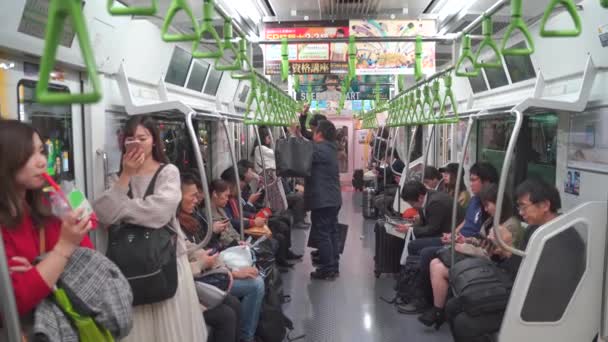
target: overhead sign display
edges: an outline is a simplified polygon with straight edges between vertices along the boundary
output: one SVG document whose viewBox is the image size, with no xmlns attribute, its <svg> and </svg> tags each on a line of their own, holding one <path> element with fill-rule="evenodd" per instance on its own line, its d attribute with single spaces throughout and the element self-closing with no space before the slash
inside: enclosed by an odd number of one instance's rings
<svg viewBox="0 0 608 342">
<path fill-rule="evenodd" d="M 264 55 L 265 63 L 264 69 L 266 74 L 280 74 L 281 64 L 281 46 L 280 42 L 281 38 L 295 39 L 299 38 L 310 39 L 317 39 L 343 37 L 348 37 L 349 28 L 348 21 L 318 22 L 307 21 L 305 22 L 277 23 L 266 23 L 264 30 L 264 36 L 266 40 L 277 40 L 277 45 L 265 45 Z M 314 43 L 308 44 L 288 44 L 290 68 L 290 74 L 322 74 L 346 72 L 347 68 L 346 60 L 347 56 L 346 44 Z"/>
<path fill-rule="evenodd" d="M 379 43 L 357 43 L 357 74 L 414 74 L 415 54 L 415 42 L 397 42 Z M 422 35 L 427 36 L 436 34 L 436 25 L 434 20 L 350 20 L 350 33 L 358 37 L 394 37 Z M 424 73 L 431 74 L 435 72 L 435 42 L 424 42 L 423 47 L 422 61 Z"/>
<path fill-rule="evenodd" d="M 341 75 L 328 75 L 324 76 L 318 75 L 311 75 L 307 76 L 298 76 L 300 79 L 300 87 L 296 94 L 296 100 L 313 101 L 321 101 L 338 102 L 341 95 L 341 83 L 344 77 Z M 386 75 L 359 75 L 351 83 L 350 87 L 346 94 L 346 100 L 350 101 L 357 100 L 375 100 L 376 96 L 376 82 L 379 86 L 380 98 L 384 100 L 388 99 L 390 94 L 390 85 L 393 77 Z M 310 83 L 312 86 L 309 99 L 308 89 Z"/>
</svg>

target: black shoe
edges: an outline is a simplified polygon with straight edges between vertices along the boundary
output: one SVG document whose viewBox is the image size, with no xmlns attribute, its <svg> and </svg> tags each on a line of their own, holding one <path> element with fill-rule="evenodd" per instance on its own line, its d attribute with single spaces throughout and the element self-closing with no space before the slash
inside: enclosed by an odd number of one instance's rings
<svg viewBox="0 0 608 342">
<path fill-rule="evenodd" d="M 296 254 L 290 250 L 288 250 L 286 259 L 289 260 L 296 260 L 301 259 L 303 255 L 299 254 Z"/>
<path fill-rule="evenodd" d="M 404 314 L 419 314 L 423 313 L 427 310 L 430 309 L 430 305 L 426 301 L 418 299 L 414 299 L 414 300 L 402 303 L 397 305 L 397 309 L 399 313 Z"/>
<path fill-rule="evenodd" d="M 312 259 L 312 263 L 315 267 L 316 266 L 321 264 L 321 261 L 320 257 L 313 257 Z"/>
<path fill-rule="evenodd" d="M 332 272 L 322 272 L 317 270 L 310 273 L 310 275 L 311 279 L 326 280 L 332 281 L 336 279 L 336 273 Z"/>
<path fill-rule="evenodd" d="M 433 307 L 422 314 L 418 318 L 419 321 L 428 327 L 433 326 L 435 327 L 435 330 L 438 330 L 445 321 L 445 314 L 442 308 Z"/>
<path fill-rule="evenodd" d="M 313 250 L 315 251 L 311 251 L 311 257 L 315 258 L 316 257 L 320 257 L 320 254 L 318 250 Z"/>
</svg>

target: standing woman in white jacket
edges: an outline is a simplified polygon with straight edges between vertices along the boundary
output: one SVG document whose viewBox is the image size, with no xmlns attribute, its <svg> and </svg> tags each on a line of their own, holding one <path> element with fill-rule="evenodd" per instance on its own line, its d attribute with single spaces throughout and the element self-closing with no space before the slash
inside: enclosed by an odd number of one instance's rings
<svg viewBox="0 0 608 342">
<path fill-rule="evenodd" d="M 192 273 L 186 252 L 184 235 L 176 218 L 176 210 L 181 200 L 181 186 L 179 170 L 172 163 L 163 168 L 157 176 L 153 194 L 143 198 L 146 190 L 153 176 L 162 164 L 168 164 L 158 126 L 155 120 L 147 116 L 135 116 L 127 122 L 124 132 L 126 140 L 135 141 L 136 147 L 127 151 L 123 143 L 122 150 L 122 164 L 118 179 L 94 204 L 95 211 L 100 221 L 107 226 L 121 222 L 136 224 L 149 228 L 162 228 L 168 224 L 176 234 L 178 285 L 174 297 L 157 303 L 134 306 L 133 328 L 129 336 L 122 341 L 147 342 L 187 341 L 205 342 L 207 338 L 206 326 L 196 292 Z M 132 193 L 132 198 L 128 197 L 129 188 Z"/>
<path fill-rule="evenodd" d="M 266 195 L 269 200 L 270 207 L 273 211 L 278 212 L 285 210 L 288 206 L 285 191 L 281 180 L 276 175 L 276 165 L 275 154 L 271 147 L 272 139 L 270 133 L 269 128 L 265 126 L 261 126 L 257 128 L 258 130 L 261 143 L 261 146 L 256 138 L 252 153 L 254 156 L 255 171 L 260 175 L 260 182 L 264 182 L 266 178 L 269 184 L 264 184 L 266 188 Z M 266 177 L 264 177 L 264 173 L 266 173 Z"/>
</svg>

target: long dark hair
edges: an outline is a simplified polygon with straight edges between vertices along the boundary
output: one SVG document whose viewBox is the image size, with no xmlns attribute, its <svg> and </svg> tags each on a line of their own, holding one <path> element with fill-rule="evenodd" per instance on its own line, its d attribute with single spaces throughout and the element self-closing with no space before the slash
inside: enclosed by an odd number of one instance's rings
<svg viewBox="0 0 608 342">
<path fill-rule="evenodd" d="M 265 143 L 266 138 L 270 136 L 270 129 L 266 126 L 258 126 L 257 129 L 259 134 L 260 140 L 255 139 L 255 140 L 251 154 L 253 156 L 255 155 L 256 147 L 257 147 L 261 144 L 267 147 L 271 147 Z"/>
<path fill-rule="evenodd" d="M 152 158 L 159 163 L 167 164 L 169 161 L 166 155 L 163 141 L 160 137 L 160 130 L 157 121 L 150 116 L 146 115 L 138 115 L 130 118 L 126 123 L 123 130 L 124 138 L 121 148 L 123 157 L 126 151 L 126 148 L 124 142 L 128 137 L 133 137 L 138 126 L 140 125 L 149 131 L 153 139 Z M 121 162 L 119 173 L 122 173 L 122 164 Z"/>
<path fill-rule="evenodd" d="M 0 120 L 0 155 L 2 159 L 0 166 L 0 225 L 7 227 L 14 227 L 20 223 L 27 212 L 32 218 L 35 224 L 40 224 L 47 218 L 51 216 L 50 209 L 46 203 L 41 189 L 29 190 L 26 191 L 26 201 L 24 204 L 19 195 L 19 191 L 16 181 L 16 174 L 28 161 L 34 152 L 34 147 L 33 138 L 35 133 L 42 139 L 37 131 L 30 125 L 14 120 Z"/>
<path fill-rule="evenodd" d="M 497 200 L 498 192 L 498 185 L 491 183 L 484 186 L 480 192 L 479 196 L 482 204 L 489 202 L 496 204 Z M 503 198 L 501 214 L 500 221 L 501 224 L 513 216 L 513 204 L 509 196 L 505 193 Z M 489 214 L 486 213 L 486 216 L 489 217 Z"/>
</svg>

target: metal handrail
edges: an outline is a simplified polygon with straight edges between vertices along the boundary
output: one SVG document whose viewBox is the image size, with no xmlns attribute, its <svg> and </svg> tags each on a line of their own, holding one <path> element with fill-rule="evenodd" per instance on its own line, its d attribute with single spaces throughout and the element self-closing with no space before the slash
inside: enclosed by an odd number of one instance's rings
<svg viewBox="0 0 608 342">
<path fill-rule="evenodd" d="M 5 249 L 2 234 L 0 234 L 0 298 L 4 298 L 0 302 L 0 311 L 5 322 L 5 329 L 8 338 L 8 342 L 20 342 L 22 339 L 18 312 L 9 271 L 8 267 L 8 263 L 6 259 Z"/>
<path fill-rule="evenodd" d="M 107 153 L 103 150 L 99 148 L 96 152 L 96 154 L 102 158 L 103 162 L 103 183 L 104 191 L 108 189 L 108 175 L 109 165 Z"/>
<path fill-rule="evenodd" d="M 466 131 L 462 149 L 462 153 L 459 164 L 457 173 L 456 182 L 454 190 L 454 197 L 452 206 L 451 229 L 451 243 L 450 241 L 451 249 L 451 265 L 455 265 L 455 252 L 456 230 L 456 225 L 458 206 L 458 200 L 460 192 L 460 187 L 461 181 L 464 176 L 463 173 L 464 169 L 463 166 L 465 161 L 473 125 L 475 120 L 473 116 L 470 116 L 468 120 L 467 130 Z"/>
<path fill-rule="evenodd" d="M 496 205 L 496 210 L 493 221 L 494 228 L 500 226 L 500 218 L 502 211 L 502 205 L 504 200 L 504 196 L 506 188 L 506 184 L 512 157 L 514 153 L 515 148 L 523 120 L 523 112 L 515 107 L 512 111 L 516 118 L 515 122 L 507 148 L 504 159 L 498 186 L 498 189 Z M 513 254 L 523 257 L 527 254 L 524 251 L 508 245 L 503 241 L 501 234 L 495 232 L 496 241 L 501 248 Z"/>
<path fill-rule="evenodd" d="M 382 126 L 380 129 L 380 138 L 376 135 L 374 138 L 374 148 L 372 152 L 372 157 L 374 161 L 381 163 L 380 159 L 381 149 L 381 144 L 377 144 L 378 141 L 382 142 L 387 140 L 383 138 L 385 127 L 386 126 Z M 376 155 L 376 150 L 377 152 L 377 158 Z"/>
<path fill-rule="evenodd" d="M 242 197 L 240 183 L 240 177 L 237 162 L 235 156 L 234 146 L 233 143 L 228 143 L 229 147 L 230 155 L 232 162 L 233 169 L 235 173 L 235 184 L 237 188 L 237 192 L 238 206 L 240 212 L 239 219 L 241 240 L 245 240 L 244 233 L 244 225 L 243 212 Z M 222 119 L 222 124 L 225 130 L 226 138 L 227 136 L 228 141 L 234 141 L 233 137 L 228 128 L 228 122 L 227 118 Z"/>
<path fill-rule="evenodd" d="M 413 147 L 415 143 L 415 138 L 418 130 L 421 127 L 417 125 L 418 126 L 414 126 L 414 130 L 410 139 L 404 168 L 401 175 L 401 180 L 398 188 L 398 192 L 395 198 L 397 201 L 398 211 L 401 215 L 401 192 L 403 186 L 407 180 L 408 174 L 411 155 L 413 151 Z M 394 210 L 394 203 L 393 208 Z"/>
<path fill-rule="evenodd" d="M 202 155 L 195 130 L 193 125 L 192 120 L 197 114 L 195 111 L 191 111 L 185 115 L 185 121 L 194 151 L 195 157 L 197 164 L 205 198 L 205 208 L 208 216 L 207 219 L 207 231 L 204 238 L 197 246 L 197 248 L 204 248 L 209 242 L 213 233 L 213 215 L 211 207 L 211 197 L 209 191 L 208 181 Z"/>
</svg>

